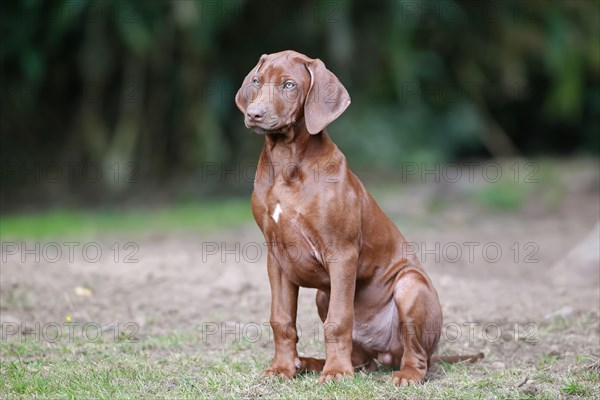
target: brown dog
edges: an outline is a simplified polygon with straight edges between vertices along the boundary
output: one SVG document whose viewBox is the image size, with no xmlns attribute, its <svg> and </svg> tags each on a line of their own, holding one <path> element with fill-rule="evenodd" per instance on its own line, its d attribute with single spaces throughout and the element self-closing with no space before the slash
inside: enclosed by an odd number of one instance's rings
<svg viewBox="0 0 600 400">
<path fill-rule="evenodd" d="M 270 246 L 267 265 L 272 294 L 270 322 L 274 333 L 275 355 L 264 374 L 291 377 L 300 372 L 322 371 L 320 382 L 330 377 L 352 376 L 355 368 L 378 369 L 374 360 L 400 368 L 393 375 L 394 384 L 401 385 L 423 381 L 441 334 L 442 312 L 436 291 L 416 256 L 408 251 L 405 238 L 380 208 L 348 166 L 346 159 L 330 138 L 325 128 L 345 111 L 350 103 L 348 92 L 319 59 L 311 59 L 293 50 L 262 56 L 258 63 L 246 77 L 236 96 L 236 104 L 244 114 L 246 126 L 259 134 L 265 134 L 265 143 L 259 160 L 252 198 L 252 214 Z M 324 323 L 326 360 L 299 357 L 297 351 L 296 317 L 299 286 L 318 289 L 316 300 L 319 314 Z"/>
</svg>

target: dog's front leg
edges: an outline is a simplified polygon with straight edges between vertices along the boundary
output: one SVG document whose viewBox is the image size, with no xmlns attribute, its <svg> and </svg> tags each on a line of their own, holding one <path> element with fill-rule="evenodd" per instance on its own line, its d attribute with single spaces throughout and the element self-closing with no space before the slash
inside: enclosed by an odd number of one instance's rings
<svg viewBox="0 0 600 400">
<path fill-rule="evenodd" d="M 298 356 L 296 346 L 298 339 L 296 327 L 296 323 L 298 292 L 299 288 L 285 277 L 277 261 L 272 254 L 269 254 L 267 265 L 272 297 L 270 321 L 273 332 L 275 350 L 275 354 L 271 362 L 270 366 L 263 371 L 263 375 L 268 376 L 283 376 L 290 378 L 296 375 L 297 371 L 301 366 Z"/>
<path fill-rule="evenodd" d="M 339 378 L 345 375 L 353 376 L 354 372 L 351 360 L 352 346 L 352 335 L 354 311 L 354 299 L 358 256 L 355 250 L 339 252 L 335 260 L 328 261 L 328 266 L 330 281 L 330 298 L 327 316 L 324 325 L 324 335 L 326 351 L 326 362 L 322 373 L 318 382 L 322 382 L 330 378 Z"/>
</svg>

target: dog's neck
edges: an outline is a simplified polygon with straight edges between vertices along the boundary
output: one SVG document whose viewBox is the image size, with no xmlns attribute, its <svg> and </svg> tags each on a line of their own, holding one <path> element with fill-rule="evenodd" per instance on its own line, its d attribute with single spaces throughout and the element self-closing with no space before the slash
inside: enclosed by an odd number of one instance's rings
<svg viewBox="0 0 600 400">
<path fill-rule="evenodd" d="M 314 135 L 310 134 L 307 129 L 305 123 L 292 125 L 285 133 L 277 134 L 268 134 L 265 138 L 265 142 L 259 163 L 259 168 L 265 169 L 271 177 L 278 176 L 283 176 L 285 180 L 293 179 L 300 170 L 314 168 L 314 165 L 307 165 L 317 163 L 323 160 L 332 160 L 332 154 L 337 148 L 333 142 L 329 137 L 325 129 L 319 133 Z"/>
</svg>

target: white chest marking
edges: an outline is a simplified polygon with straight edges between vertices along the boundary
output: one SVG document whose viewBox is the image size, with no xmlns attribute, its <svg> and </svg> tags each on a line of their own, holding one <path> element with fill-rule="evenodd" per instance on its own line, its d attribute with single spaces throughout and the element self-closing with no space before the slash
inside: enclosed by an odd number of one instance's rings
<svg viewBox="0 0 600 400">
<path fill-rule="evenodd" d="M 282 209 L 279 203 L 277 203 L 275 210 L 272 216 L 272 217 L 276 223 L 278 223 L 279 217 L 282 212 Z"/>
</svg>

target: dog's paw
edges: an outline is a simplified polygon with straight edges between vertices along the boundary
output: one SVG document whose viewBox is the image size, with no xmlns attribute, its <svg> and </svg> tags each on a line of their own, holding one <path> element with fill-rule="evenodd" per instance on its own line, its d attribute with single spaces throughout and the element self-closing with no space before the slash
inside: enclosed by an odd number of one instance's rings
<svg viewBox="0 0 600 400">
<path fill-rule="evenodd" d="M 405 366 L 402 370 L 393 373 L 393 383 L 397 386 L 404 386 L 422 383 L 424 379 L 425 374 L 421 372 L 414 368 Z"/>
<path fill-rule="evenodd" d="M 351 367 L 350 369 L 325 369 L 322 373 L 319 378 L 319 383 L 322 383 L 334 380 L 338 380 L 345 376 L 354 377 L 354 371 Z"/>
<path fill-rule="evenodd" d="M 296 375 L 297 371 L 297 367 L 293 365 L 289 366 L 285 365 L 271 365 L 262 372 L 262 377 L 283 377 L 288 379 L 292 378 Z"/>
</svg>

